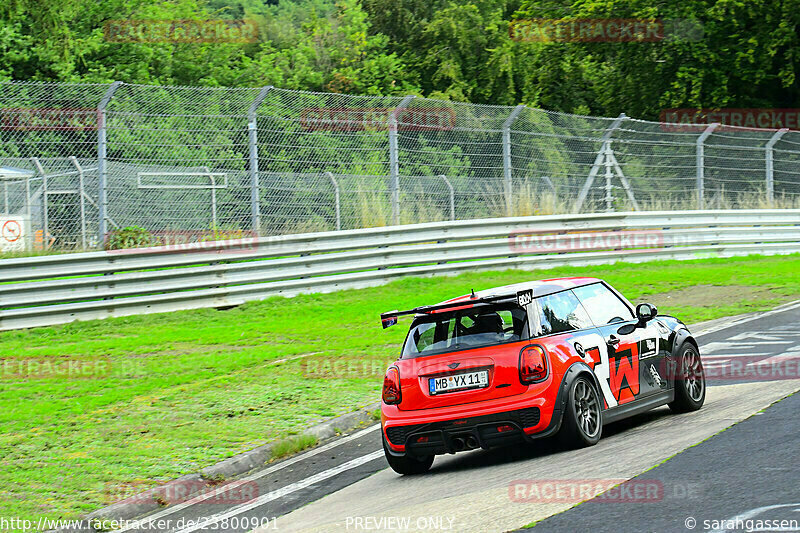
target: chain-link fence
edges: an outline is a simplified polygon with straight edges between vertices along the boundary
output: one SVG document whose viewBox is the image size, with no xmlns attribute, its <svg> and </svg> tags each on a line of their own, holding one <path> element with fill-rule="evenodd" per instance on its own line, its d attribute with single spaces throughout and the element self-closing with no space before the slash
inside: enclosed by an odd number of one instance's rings
<svg viewBox="0 0 800 533">
<path fill-rule="evenodd" d="M 715 208 L 800 207 L 800 132 L 707 125 L 670 124 L 629 119 L 580 116 L 529 108 L 469 104 L 413 97 L 355 96 L 264 88 L 213 88 L 99 84 L 11 82 L 0 84 L 0 200 L 3 250 L 26 248 L 84 249 L 102 246 L 109 235 L 124 227 L 139 226 L 160 242 L 168 238 L 191 240 L 220 236 L 285 234 L 456 219 L 581 212 Z"/>
</svg>

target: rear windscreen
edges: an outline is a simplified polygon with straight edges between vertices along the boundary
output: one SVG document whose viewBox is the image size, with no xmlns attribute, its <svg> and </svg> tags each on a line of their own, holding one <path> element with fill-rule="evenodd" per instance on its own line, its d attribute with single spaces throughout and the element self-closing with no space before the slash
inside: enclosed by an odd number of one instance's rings
<svg viewBox="0 0 800 533">
<path fill-rule="evenodd" d="M 410 358 L 438 353 L 519 341 L 528 338 L 527 316 L 525 310 L 515 305 L 506 306 L 483 306 L 444 313 L 437 313 L 416 318 L 411 327 L 403 349 L 403 358 Z"/>
</svg>

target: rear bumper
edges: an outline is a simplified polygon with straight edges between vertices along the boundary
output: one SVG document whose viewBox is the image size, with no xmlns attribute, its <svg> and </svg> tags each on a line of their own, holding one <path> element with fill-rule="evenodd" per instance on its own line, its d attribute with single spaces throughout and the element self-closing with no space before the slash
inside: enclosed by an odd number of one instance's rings
<svg viewBox="0 0 800 533">
<path fill-rule="evenodd" d="M 553 433 L 560 424 L 560 411 L 554 408 L 555 403 L 539 396 L 523 401 L 518 396 L 512 401 L 502 401 L 486 402 L 491 405 L 470 405 L 466 413 L 463 404 L 458 411 L 447 409 L 451 413 L 431 412 L 440 410 L 424 410 L 413 412 L 402 412 L 403 416 L 396 418 L 385 416 L 391 406 L 383 405 L 382 429 L 390 454 L 398 456 L 409 454 L 418 456 L 450 453 L 477 448 L 489 449 L 533 440 Z"/>
</svg>

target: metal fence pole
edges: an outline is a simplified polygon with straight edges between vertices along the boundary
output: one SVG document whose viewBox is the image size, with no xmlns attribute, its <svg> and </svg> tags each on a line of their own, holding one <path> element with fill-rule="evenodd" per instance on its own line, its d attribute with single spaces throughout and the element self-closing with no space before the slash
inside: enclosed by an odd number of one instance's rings
<svg viewBox="0 0 800 533">
<path fill-rule="evenodd" d="M 341 216 L 340 195 L 340 191 L 339 186 L 332 172 L 325 172 L 325 175 L 328 177 L 332 184 L 334 189 L 335 215 L 335 228 L 337 231 L 341 230 Z"/>
<path fill-rule="evenodd" d="M 46 250 L 48 247 L 47 243 L 49 231 L 48 224 L 47 185 L 47 176 L 37 156 L 30 159 L 37 170 L 42 177 L 42 190 L 41 194 L 42 204 L 42 210 L 41 214 L 42 220 L 42 249 Z"/>
<path fill-rule="evenodd" d="M 446 176 L 443 174 L 439 176 L 445 183 L 449 190 L 450 212 L 450 220 L 453 221 L 455 220 L 455 216 L 454 193 L 454 189 L 451 183 Z"/>
<path fill-rule="evenodd" d="M 78 172 L 79 184 L 79 197 L 80 205 L 81 227 L 81 247 L 85 250 L 87 246 L 86 227 L 85 199 L 84 184 L 84 172 L 76 157 L 72 156 L 69 159 Z"/>
<path fill-rule="evenodd" d="M 251 227 L 255 237 L 260 235 L 261 222 L 260 205 L 259 182 L 259 169 L 257 135 L 257 110 L 267 95 L 273 88 L 273 86 L 267 86 L 262 88 L 256 98 L 251 104 L 248 111 L 249 160 L 250 188 L 251 220 Z"/>
<path fill-rule="evenodd" d="M 210 178 L 210 183 L 212 219 L 212 231 L 215 232 L 218 230 L 217 209 L 216 187 L 215 178 L 208 166 L 202 166 L 203 170 L 208 173 L 208 177 Z"/>
<path fill-rule="evenodd" d="M 605 167 L 605 177 L 606 181 L 605 188 L 605 194 L 606 212 L 613 212 L 613 187 L 612 180 L 614 173 L 612 169 L 611 145 L 610 141 L 606 142 Z"/>
<path fill-rule="evenodd" d="M 513 216 L 512 179 L 512 163 L 511 140 L 511 132 L 510 127 L 519 114 L 526 106 L 521 104 L 514 108 L 504 123 L 502 129 L 503 168 L 504 178 L 504 193 L 506 205 L 506 216 Z"/>
<path fill-rule="evenodd" d="M 29 235 L 27 235 L 25 240 L 26 246 L 26 250 L 30 251 L 33 247 L 33 242 L 34 236 L 32 218 L 31 194 L 30 189 L 30 176 L 25 176 L 25 211 Z"/>
<path fill-rule="evenodd" d="M 392 212 L 392 225 L 399 225 L 399 176 L 398 131 L 398 117 L 402 110 L 406 108 L 415 96 L 409 95 L 402 100 L 394 110 L 389 113 L 388 121 L 389 143 L 390 169 L 390 188 Z"/>
<path fill-rule="evenodd" d="M 768 206 L 773 208 L 774 200 L 774 153 L 773 149 L 775 144 L 779 141 L 782 136 L 786 134 L 789 130 L 788 128 L 782 128 L 774 133 L 765 146 L 766 166 L 766 194 Z"/>
<path fill-rule="evenodd" d="M 624 113 L 621 113 L 611 124 L 606 130 L 601 140 L 601 146 L 595 159 L 592 167 L 573 207 L 573 213 L 579 213 L 591 187 L 597 175 L 607 156 L 609 143 L 614 132 L 627 117 Z"/>
<path fill-rule="evenodd" d="M 122 83 L 121 81 L 114 81 L 108 89 L 98 105 L 97 109 L 98 115 L 98 139 L 97 143 L 98 165 L 98 210 L 99 224 L 98 231 L 99 242 L 101 247 L 105 241 L 106 225 L 107 197 L 106 191 L 107 181 L 106 159 L 107 148 L 106 109 L 111 99 L 116 91 Z"/>
<path fill-rule="evenodd" d="M 705 141 L 719 125 L 719 123 L 713 123 L 708 126 L 698 138 L 696 142 L 696 178 L 697 200 L 697 209 L 703 209 L 705 203 L 704 200 L 704 143 Z"/>
</svg>

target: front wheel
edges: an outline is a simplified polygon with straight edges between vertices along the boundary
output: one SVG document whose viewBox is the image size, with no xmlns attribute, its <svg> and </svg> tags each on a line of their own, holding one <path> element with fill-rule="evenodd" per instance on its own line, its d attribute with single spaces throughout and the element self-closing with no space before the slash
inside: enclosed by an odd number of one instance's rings
<svg viewBox="0 0 800 533">
<path fill-rule="evenodd" d="M 680 354 L 676 363 L 677 370 L 674 382 L 675 396 L 673 401 L 668 405 L 674 413 L 684 413 L 699 410 L 705 401 L 706 386 L 705 377 L 699 352 L 693 344 L 686 342 L 681 346 Z"/>
<path fill-rule="evenodd" d="M 382 437 L 383 446 L 386 459 L 392 469 L 397 473 L 403 475 L 414 475 L 426 473 L 430 468 L 434 460 L 434 455 L 425 456 L 419 459 L 415 457 L 407 455 L 398 457 L 393 455 L 389 452 L 385 437 Z"/>
<path fill-rule="evenodd" d="M 575 379 L 570 386 L 561 428 L 559 432 L 559 440 L 566 446 L 570 448 L 592 446 L 599 441 L 602 431 L 602 416 L 600 399 L 594 386 L 586 377 L 582 376 Z"/>
</svg>

